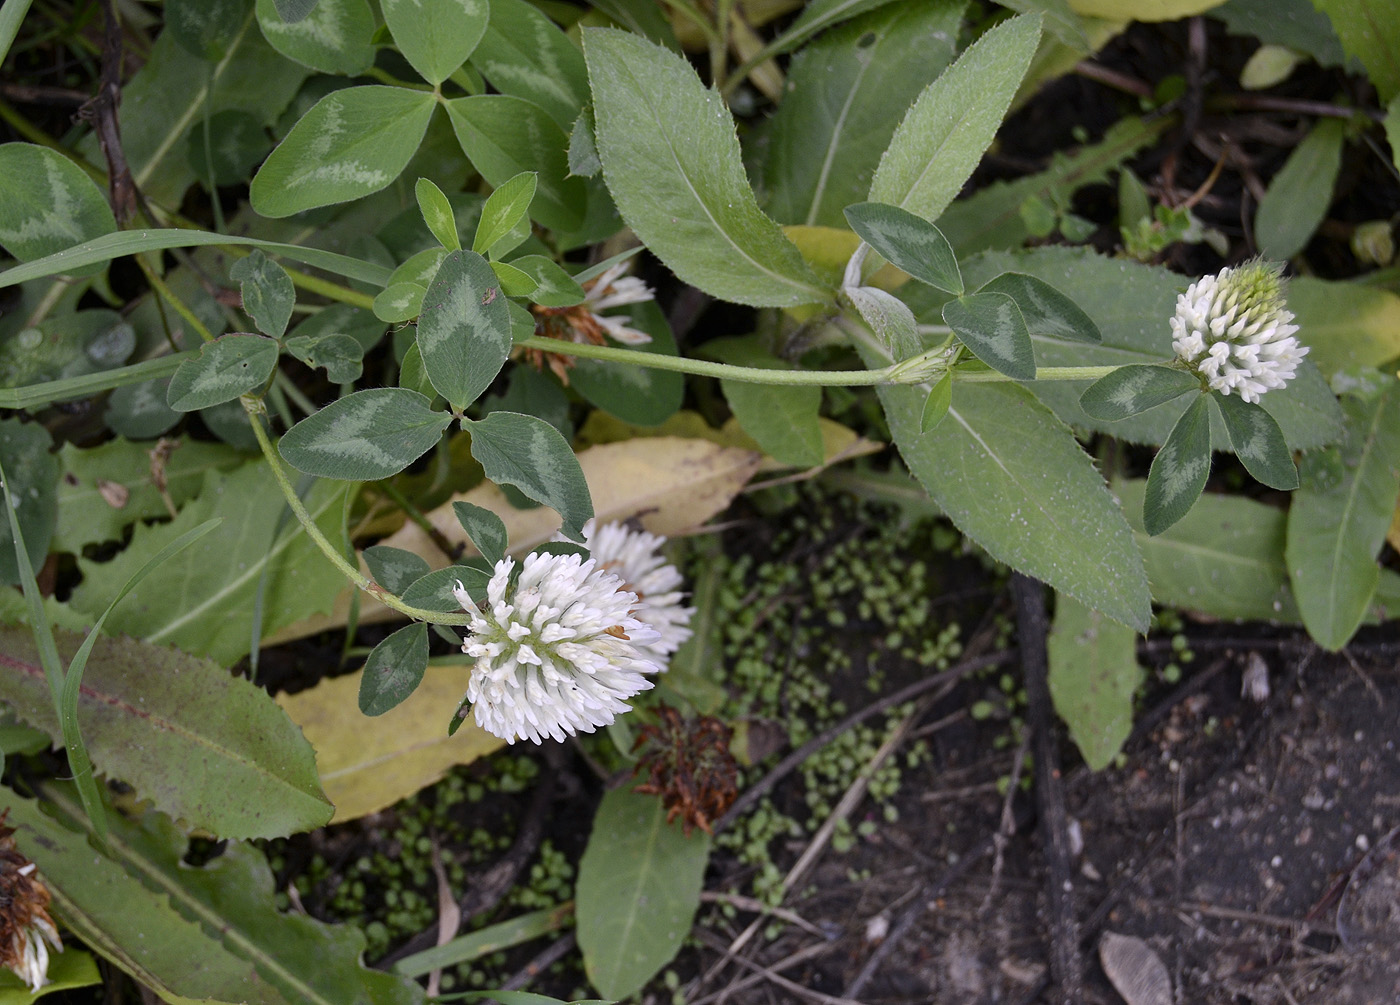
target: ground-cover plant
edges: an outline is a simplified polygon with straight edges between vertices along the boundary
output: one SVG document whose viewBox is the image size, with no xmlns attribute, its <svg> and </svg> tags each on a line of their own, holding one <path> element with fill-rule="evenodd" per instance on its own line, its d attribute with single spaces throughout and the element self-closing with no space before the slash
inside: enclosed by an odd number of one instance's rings
<svg viewBox="0 0 1400 1005">
<path fill-rule="evenodd" d="M 16 723 L 6 753 L 62 742 L 75 785 L 16 774 L 10 820 L 53 891 L 55 917 L 93 949 L 170 1000 L 420 1001 L 415 975 L 452 962 L 450 949 L 387 975 L 360 966 L 361 939 L 276 910 L 267 868 L 244 845 L 378 809 L 501 744 L 607 729 L 625 754 L 633 734 L 623 715 L 640 693 L 703 688 L 688 618 L 714 619 L 705 589 L 688 601 L 655 535 L 693 529 L 721 510 L 762 468 L 809 472 L 874 448 L 869 436 L 887 431 L 921 496 L 990 557 L 1055 588 L 1052 692 L 1088 762 L 1107 764 L 1126 734 L 1139 673 L 1131 652 L 1157 601 L 1224 617 L 1299 620 L 1330 649 L 1400 602 L 1400 579 L 1377 561 L 1400 494 L 1397 298 L 1383 286 L 1318 280 L 1300 254 L 1322 221 L 1347 140 L 1377 144 L 1400 82 L 1345 3 L 1291 4 L 1310 30 L 1283 40 L 1324 63 L 1356 58 L 1379 98 L 1352 115 L 1331 104 L 1268 184 L 1253 245 L 1197 276 L 1142 263 L 1198 237 L 1191 200 L 1120 174 L 1122 258 L 1095 250 L 1073 194 L 1196 113 L 1167 89 L 1046 171 L 956 200 L 1014 106 L 1105 40 L 1114 3 L 1017 3 L 1014 11 L 970 11 L 963 3 L 653 4 L 535 5 L 522 0 L 170 0 L 159 9 L 79 2 L 60 12 L 10 0 L 0 12 L 0 47 L 21 75 L 73 54 L 98 95 L 75 130 L 0 106 L 17 140 L 0 146 L 0 243 L 17 262 L 0 271 L 1 457 L 8 517 L 0 526 L 4 668 L 0 696 Z M 577 880 L 578 939 L 595 990 L 617 999 L 641 988 L 680 945 L 698 900 L 710 836 L 670 824 L 662 802 L 621 788 L 603 797 Z M 360 625 L 406 623 L 354 656 L 362 671 L 279 703 L 228 669 L 245 661 L 255 681 L 264 643 L 342 628 L 348 653 Z M 675 303 L 700 296 L 735 307 L 682 349 L 643 274 Z M 1228 26 L 1275 41 L 1257 3 L 1233 0 L 1218 12 Z M 113 811 L 93 772 L 128 783 L 150 805 L 141 816 Z M 197 870 L 180 864 L 192 832 L 235 842 Z M 1207 492 L 1214 450 L 1236 455 L 1236 493 Z M 1114 443 L 1156 447 L 1145 481 L 1114 458 Z M 909 494 L 899 468 L 854 476 L 868 493 Z M 779 660 L 735 673 L 783 682 Z M 917 656 L 935 664 L 954 641 L 925 641 Z M 884 644 L 898 650 L 914 626 L 895 623 Z M 131 941 L 133 915 L 162 937 Z"/>
</svg>

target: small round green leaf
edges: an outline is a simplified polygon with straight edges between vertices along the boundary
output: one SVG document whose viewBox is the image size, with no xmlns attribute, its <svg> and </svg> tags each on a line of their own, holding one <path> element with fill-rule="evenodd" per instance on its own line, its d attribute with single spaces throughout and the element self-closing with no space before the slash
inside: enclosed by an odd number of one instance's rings
<svg viewBox="0 0 1400 1005">
<path fill-rule="evenodd" d="M 976 357 L 989 366 L 1017 380 L 1033 380 L 1037 371 L 1029 332 L 1016 302 L 1006 294 L 980 292 L 949 301 L 942 311 L 945 322 Z"/>
<path fill-rule="evenodd" d="M 404 57 L 423 78 L 433 85 L 438 85 L 460 67 L 472 55 L 486 30 L 489 12 L 486 0 L 381 0 L 381 10 L 396 45 Z"/>
<path fill-rule="evenodd" d="M 1299 484 L 1298 472 L 1281 430 L 1274 418 L 1259 404 L 1247 402 L 1235 395 L 1211 394 L 1212 399 L 1225 425 L 1234 452 L 1252 476 L 1269 487 L 1284 491 L 1296 489 Z"/>
<path fill-rule="evenodd" d="M 260 331 L 278 339 L 285 333 L 295 300 L 295 289 L 290 277 L 283 267 L 267 258 L 260 249 L 254 249 L 248 256 L 234 263 L 229 272 L 230 278 L 240 283 L 244 310 L 253 320 Z"/>
<path fill-rule="evenodd" d="M 450 251 L 461 248 L 454 212 L 448 198 L 437 185 L 427 178 L 419 178 L 415 186 L 415 196 L 424 220 L 430 231 L 443 247 Z"/>
<path fill-rule="evenodd" d="M 296 336 L 288 338 L 284 344 L 289 353 L 310 367 L 325 369 L 327 377 L 332 383 L 344 384 L 352 383 L 360 377 L 363 368 L 362 361 L 364 348 L 353 336 L 341 334 L 328 334 L 320 337 Z"/>
<path fill-rule="evenodd" d="M 21 262 L 36 260 L 117 230 L 114 216 L 101 190 L 75 163 L 53 150 L 27 143 L 0 144 L 0 178 L 5 179 L 0 204 L 0 245 Z M 72 275 L 86 276 L 96 274 L 106 267 L 106 261 L 72 271 Z"/>
<path fill-rule="evenodd" d="M 460 564 L 433 571 L 421 577 L 405 589 L 401 596 L 405 604 L 427 610 L 444 613 L 459 612 L 463 609 L 452 592 L 459 581 L 478 605 L 485 602 L 487 584 L 492 576 L 489 572 L 471 565 Z"/>
<path fill-rule="evenodd" d="M 249 190 L 253 208 L 263 216 L 278 218 L 320 206 L 349 201 L 384 189 L 400 174 L 420 145 L 436 104 L 433 94 L 399 87 L 368 85 L 341 89 L 324 96 L 297 123 L 261 167 Z"/>
<path fill-rule="evenodd" d="M 374 51 L 370 43 L 375 29 L 375 19 L 367 0 L 326 0 L 312 5 L 299 19 L 283 19 L 278 0 L 256 0 L 256 16 L 263 34 L 272 47 L 289 59 L 325 73 L 354 76 L 366 71 L 373 62 Z"/>
<path fill-rule="evenodd" d="M 167 392 L 167 402 L 171 408 L 186 412 L 202 409 L 232 400 L 264 384 L 275 369 L 279 353 L 278 342 L 258 335 L 231 334 L 205 344 L 198 355 L 183 362 L 172 377 Z"/>
<path fill-rule="evenodd" d="M 278 449 L 284 459 L 298 470 L 321 477 L 349 480 L 376 480 L 398 473 L 436 444 L 453 417 L 431 409 L 426 396 L 404 388 L 376 388 L 353 393 L 334 402 L 298 423 L 282 437 Z"/>
<path fill-rule="evenodd" d="M 497 483 L 513 485 L 529 498 L 555 509 L 563 519 L 562 534 L 575 541 L 583 541 L 583 524 L 594 515 L 589 489 L 578 461 L 566 440 L 549 424 L 533 416 L 498 410 L 469 425 L 472 455 L 482 465 L 487 478 Z"/>
<path fill-rule="evenodd" d="M 401 595 L 409 585 L 431 571 L 426 560 L 413 552 L 384 545 L 377 545 L 364 549 L 362 555 L 375 582 L 396 595 Z"/>
<path fill-rule="evenodd" d="M 112 431 L 129 439 L 148 439 L 162 435 L 180 421 L 181 413 L 171 408 L 167 402 L 169 377 L 118 387 L 109 395 L 102 419 Z"/>
<path fill-rule="evenodd" d="M 1157 365 L 1131 364 L 1117 368 L 1088 387 L 1080 397 L 1080 406 L 1092 417 L 1107 421 L 1121 420 L 1176 398 L 1200 386 L 1198 379 L 1187 372 Z"/>
<path fill-rule="evenodd" d="M 847 207 L 844 212 L 846 219 L 861 238 L 890 262 L 916 279 L 949 293 L 960 296 L 964 291 L 964 285 L 953 249 L 942 233 L 935 225 L 920 217 L 897 207 L 874 202 L 866 202 Z"/>
<path fill-rule="evenodd" d="M 538 284 L 528 273 L 509 264 L 492 260 L 490 267 L 500 282 L 503 292 L 509 297 L 529 297 L 536 291 Z"/>
<path fill-rule="evenodd" d="M 500 517 L 490 510 L 462 501 L 455 501 L 452 506 L 456 517 L 473 544 L 487 561 L 493 565 L 504 557 L 508 540 L 506 527 Z"/>
<path fill-rule="evenodd" d="M 165 28 L 187 53 L 212 62 L 221 59 L 245 22 L 247 9 L 246 0 L 167 0 L 164 9 Z"/>
<path fill-rule="evenodd" d="M 406 700 L 420 684 L 428 665 L 429 652 L 427 626 L 419 621 L 396 631 L 379 643 L 371 652 L 363 669 L 358 697 L 359 708 L 366 716 L 377 716 L 386 713 Z"/>
<path fill-rule="evenodd" d="M 1102 342 L 1102 335 L 1094 321 L 1072 300 L 1048 283 L 1038 278 L 1021 273 L 1007 272 L 981 286 L 979 292 L 1005 293 L 1015 301 L 1031 334 L 1071 341 L 1097 343 Z"/>
<path fill-rule="evenodd" d="M 410 320 L 421 312 L 423 300 L 427 292 L 425 287 L 413 282 L 396 282 L 388 286 L 375 297 L 373 303 L 373 312 L 378 319 L 387 323 L 398 323 Z"/>
<path fill-rule="evenodd" d="M 1181 416 L 1164 444 L 1155 457 L 1149 472 L 1144 501 L 1144 527 L 1150 536 L 1160 534 L 1185 516 L 1203 491 L 1211 466 L 1211 455 L 1208 396 L 1201 393 Z"/>
<path fill-rule="evenodd" d="M 430 382 L 458 413 L 484 392 L 500 371 L 513 345 L 506 296 L 502 293 L 498 278 L 484 258 L 475 252 L 457 251 L 448 254 L 424 297 L 416 338 Z"/>
</svg>

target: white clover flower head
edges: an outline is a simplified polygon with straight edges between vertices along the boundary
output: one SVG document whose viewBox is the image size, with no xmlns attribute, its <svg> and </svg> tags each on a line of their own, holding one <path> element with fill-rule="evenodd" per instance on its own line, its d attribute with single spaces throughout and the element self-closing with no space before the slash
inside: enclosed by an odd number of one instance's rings
<svg viewBox="0 0 1400 1005">
<path fill-rule="evenodd" d="M 577 556 L 536 553 L 526 557 L 513 589 L 510 582 L 517 562 L 511 557 L 496 563 L 483 608 L 476 605 L 459 582 L 453 591 L 457 601 L 472 616 L 463 651 L 476 660 L 466 695 L 478 726 L 512 743 L 521 737 L 538 743 L 613 723 L 615 716 L 630 709 L 625 700 L 653 686 L 645 675 L 661 670 L 649 650 L 659 639 L 658 632 L 631 614 L 638 598 L 623 588 L 622 579 Z"/>
<path fill-rule="evenodd" d="M 682 578 L 675 566 L 666 561 L 660 550 L 666 539 L 662 536 L 631 529 L 623 523 L 613 522 L 598 526 L 594 519 L 584 524 L 585 543 L 599 567 L 618 576 L 623 582 L 623 587 L 638 597 L 632 615 L 656 630 L 660 638 L 646 648 L 663 670 L 667 668 L 667 660 L 692 634 L 689 623 L 696 609 L 683 605 Z"/>
<path fill-rule="evenodd" d="M 601 311 L 615 307 L 654 300 L 654 292 L 641 278 L 624 276 L 628 263 L 614 264 L 598 276 L 584 283 L 585 301 L 564 307 L 531 306 L 537 336 L 582 344 L 606 345 L 608 337 L 632 347 L 652 342 L 652 335 L 629 326 L 630 315 L 605 316 Z M 566 386 L 568 382 L 568 371 L 575 364 L 572 356 L 529 348 L 523 356 L 539 370 L 547 365 Z"/>
<path fill-rule="evenodd" d="M 62 946 L 57 930 L 47 918 L 35 916 L 28 925 L 14 932 L 10 955 L 16 962 L 10 968 L 27 984 L 32 992 L 37 992 L 50 982 L 47 972 L 49 959 L 48 943 L 61 952 Z"/>
<path fill-rule="evenodd" d="M 1245 402 L 1256 403 L 1267 390 L 1284 387 L 1295 375 L 1298 362 L 1310 351 L 1294 337 L 1299 327 L 1293 324 L 1294 315 L 1285 308 L 1280 264 L 1255 260 L 1201 279 L 1179 296 L 1171 325 L 1174 352 L 1214 390 L 1226 395 L 1237 392 Z"/>
<path fill-rule="evenodd" d="M 653 341 L 648 333 L 626 326 L 630 320 L 628 315 L 604 316 L 600 312 L 610 308 L 654 300 L 654 291 L 638 277 L 624 276 L 629 263 L 623 262 L 611 266 L 585 286 L 585 303 L 574 310 L 585 310 L 593 322 L 615 340 L 628 345 L 642 345 Z M 601 343 L 599 339 L 592 340 Z"/>
</svg>

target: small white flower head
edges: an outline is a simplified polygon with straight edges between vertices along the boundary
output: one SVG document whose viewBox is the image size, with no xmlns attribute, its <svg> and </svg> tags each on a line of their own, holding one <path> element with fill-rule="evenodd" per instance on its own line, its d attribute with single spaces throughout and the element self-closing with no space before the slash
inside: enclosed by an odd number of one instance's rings
<svg viewBox="0 0 1400 1005">
<path fill-rule="evenodd" d="M 595 278 L 584 283 L 585 302 L 565 307 L 531 306 L 537 336 L 583 344 L 606 345 L 608 337 L 627 345 L 643 345 L 652 341 L 652 335 L 629 326 L 630 315 L 605 316 L 600 312 L 611 308 L 654 300 L 654 292 L 641 278 L 624 276 L 628 264 L 624 262 L 613 265 Z M 572 356 L 532 349 L 525 351 L 525 358 L 539 369 L 548 365 L 564 384 L 568 385 L 568 370 L 575 364 Z"/>
<path fill-rule="evenodd" d="M 682 605 L 681 574 L 659 551 L 666 538 L 645 531 L 629 529 L 624 523 L 612 522 L 598 527 L 594 519 L 584 524 L 585 543 L 600 568 L 617 576 L 623 581 L 623 589 L 636 594 L 637 603 L 633 609 L 634 616 L 657 631 L 658 640 L 645 648 L 665 670 L 668 658 L 693 634 L 688 626 L 695 609 Z"/>
<path fill-rule="evenodd" d="M 1226 268 L 1216 275 L 1204 277 L 1178 297 L 1175 316 L 1170 320 L 1174 352 L 1214 390 L 1226 395 L 1236 392 L 1246 402 L 1257 403 L 1261 395 L 1272 389 L 1282 387 L 1294 377 L 1298 363 L 1309 350 L 1297 341 L 1293 314 L 1285 308 L 1280 265 L 1256 260 L 1235 268 Z"/>
<path fill-rule="evenodd" d="M 510 743 L 521 737 L 541 744 L 546 736 L 560 741 L 578 731 L 591 732 L 630 709 L 625 700 L 653 686 L 645 675 L 661 670 L 649 650 L 659 639 L 658 632 L 631 614 L 638 601 L 617 576 L 600 568 L 594 559 L 537 553 L 527 556 L 512 588 L 515 560 L 508 557 L 497 563 L 487 587 L 486 607 L 478 608 L 459 582 L 454 590 L 455 598 L 472 617 L 463 651 L 476 660 L 466 695 L 478 726 Z"/>
<path fill-rule="evenodd" d="M 28 926 L 15 932 L 9 954 L 17 962 L 10 967 L 29 987 L 32 992 L 38 992 L 50 982 L 47 974 L 49 959 L 48 943 L 56 950 L 63 950 L 57 929 L 46 917 L 35 917 Z"/>
</svg>

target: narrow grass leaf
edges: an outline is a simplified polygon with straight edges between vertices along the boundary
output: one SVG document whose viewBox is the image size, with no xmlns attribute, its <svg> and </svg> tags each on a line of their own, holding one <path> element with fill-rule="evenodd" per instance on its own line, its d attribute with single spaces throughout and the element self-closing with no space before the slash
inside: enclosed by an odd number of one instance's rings
<svg viewBox="0 0 1400 1005">
<path fill-rule="evenodd" d="M 1143 521 L 1148 534 L 1156 535 L 1173 525 L 1185 515 L 1204 490 L 1211 464 L 1208 396 L 1200 393 L 1177 422 L 1166 442 L 1159 450 L 1150 468 L 1144 502 Z"/>
</svg>

